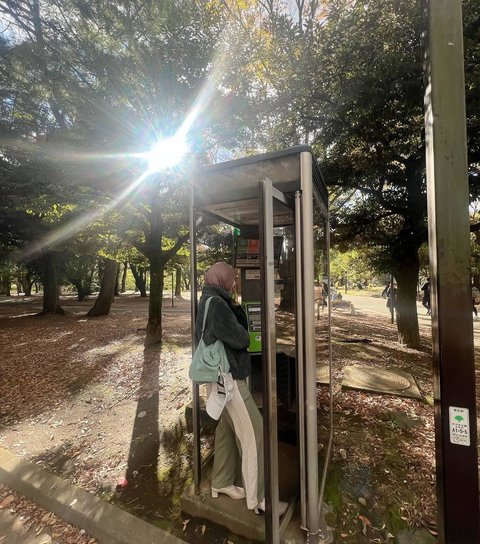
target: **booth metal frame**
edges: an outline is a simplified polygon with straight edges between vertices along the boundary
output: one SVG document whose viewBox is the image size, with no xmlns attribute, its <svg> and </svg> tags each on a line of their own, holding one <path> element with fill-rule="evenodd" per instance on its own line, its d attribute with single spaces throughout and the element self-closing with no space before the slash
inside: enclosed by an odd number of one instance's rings
<svg viewBox="0 0 480 544">
<path fill-rule="evenodd" d="M 295 503 L 291 504 L 280 522 L 278 511 L 279 492 L 278 485 L 276 343 L 274 290 L 274 227 L 291 224 L 295 230 L 295 302 L 297 389 L 301 527 L 307 532 L 307 541 L 312 544 L 329 539 L 328 529 L 321 521 L 324 489 L 333 439 L 332 379 L 330 382 L 330 422 L 329 437 L 322 477 L 319 477 L 317 431 L 316 350 L 315 343 L 313 205 L 315 199 L 325 222 L 325 235 L 328 267 L 329 228 L 328 219 L 328 194 L 311 149 L 306 145 L 221 163 L 202 169 L 192 181 L 190 224 L 191 274 L 192 348 L 194 348 L 194 325 L 197 312 L 197 232 L 202 216 L 240 228 L 246 225 L 258 225 L 260 237 L 260 276 L 262 284 L 262 345 L 265 499 L 265 543 L 278 543 L 295 509 Z M 200 447 L 200 397 L 198 384 L 193 384 L 194 485 L 197 490 L 202 478 L 202 461 Z M 329 364 L 331 376 L 331 345 L 329 336 Z"/>
</svg>

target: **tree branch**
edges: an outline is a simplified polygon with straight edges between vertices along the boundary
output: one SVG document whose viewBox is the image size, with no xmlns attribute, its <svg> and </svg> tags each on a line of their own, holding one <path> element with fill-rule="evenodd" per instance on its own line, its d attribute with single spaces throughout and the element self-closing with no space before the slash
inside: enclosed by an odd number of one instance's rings
<svg viewBox="0 0 480 544">
<path fill-rule="evenodd" d="M 164 261 L 165 263 L 169 261 L 180 249 L 183 245 L 189 238 L 190 235 L 188 231 L 182 235 L 180 235 L 173 247 L 164 252 Z"/>
</svg>

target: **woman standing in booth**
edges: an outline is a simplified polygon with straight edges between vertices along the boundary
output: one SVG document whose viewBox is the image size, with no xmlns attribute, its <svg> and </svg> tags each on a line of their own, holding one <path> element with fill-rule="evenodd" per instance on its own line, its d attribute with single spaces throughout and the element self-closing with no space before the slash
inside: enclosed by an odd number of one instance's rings
<svg viewBox="0 0 480 544">
<path fill-rule="evenodd" d="M 230 372 L 233 379 L 233 397 L 226 403 L 215 432 L 215 448 L 211 486 L 212 497 L 216 498 L 220 494 L 224 494 L 235 500 L 246 498 L 247 508 L 258 513 L 265 510 L 263 464 L 263 424 L 262 417 L 250 393 L 246 380 L 251 372 L 250 355 L 248 351 L 249 341 L 246 316 L 242 308 L 232 297 L 235 290 L 235 270 L 229 265 L 223 262 L 217 262 L 205 273 L 205 285 L 200 299 L 195 327 L 196 342 L 201 338 L 206 301 L 211 297 L 203 337 L 205 344 L 209 345 L 218 339 L 223 342 L 230 366 Z M 239 466 L 241 470 L 243 487 L 234 485 Z M 217 383 L 217 394 L 222 394 L 223 383 Z M 280 516 L 286 509 L 286 503 L 280 503 Z"/>
</svg>

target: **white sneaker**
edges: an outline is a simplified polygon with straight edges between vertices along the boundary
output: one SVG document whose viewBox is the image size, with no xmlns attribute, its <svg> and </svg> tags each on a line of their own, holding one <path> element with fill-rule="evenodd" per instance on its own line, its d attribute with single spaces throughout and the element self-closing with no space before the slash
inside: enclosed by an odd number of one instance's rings
<svg viewBox="0 0 480 544">
<path fill-rule="evenodd" d="M 231 498 L 237 500 L 244 499 L 246 496 L 244 489 L 235 485 L 231 485 L 223 488 L 215 488 L 211 487 L 211 492 L 212 498 L 218 498 L 218 494 L 225 494 Z"/>
</svg>

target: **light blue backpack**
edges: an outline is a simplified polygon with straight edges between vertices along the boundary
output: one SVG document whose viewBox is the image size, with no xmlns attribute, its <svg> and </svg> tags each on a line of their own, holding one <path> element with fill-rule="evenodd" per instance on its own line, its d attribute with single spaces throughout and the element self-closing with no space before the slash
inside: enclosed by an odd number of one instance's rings
<svg viewBox="0 0 480 544">
<path fill-rule="evenodd" d="M 219 375 L 230 371 L 230 365 L 225 350 L 224 346 L 222 341 L 218 339 L 213 343 L 209 345 L 205 344 L 203 337 L 209 306 L 212 296 L 206 302 L 201 335 L 198 345 L 193 355 L 192 361 L 189 370 L 189 376 L 191 380 L 198 383 L 217 382 Z"/>
</svg>

